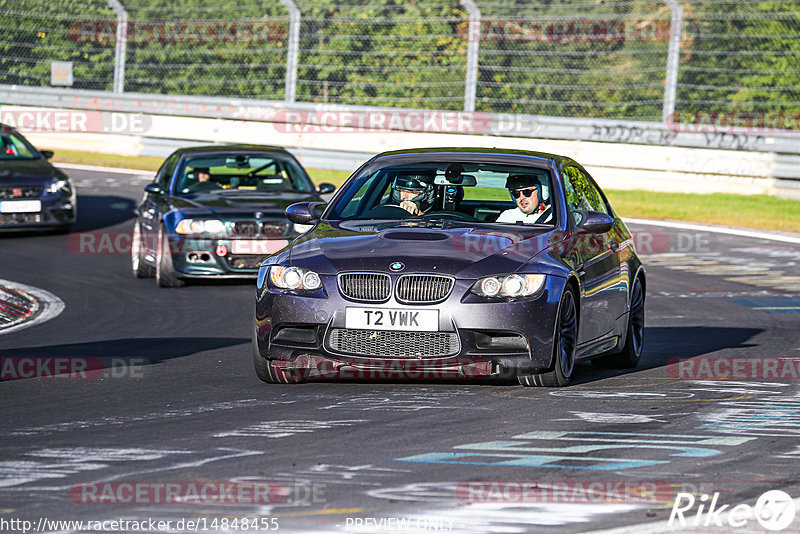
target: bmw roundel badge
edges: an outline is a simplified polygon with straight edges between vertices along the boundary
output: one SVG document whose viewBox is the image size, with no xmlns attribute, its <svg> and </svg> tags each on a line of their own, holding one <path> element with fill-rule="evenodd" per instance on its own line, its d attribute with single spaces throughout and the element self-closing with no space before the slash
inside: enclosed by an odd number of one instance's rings
<svg viewBox="0 0 800 534">
<path fill-rule="evenodd" d="M 403 270 L 405 266 L 402 262 L 392 262 L 394 263 L 390 264 L 390 269 L 395 272 L 397 272 Z"/>
</svg>

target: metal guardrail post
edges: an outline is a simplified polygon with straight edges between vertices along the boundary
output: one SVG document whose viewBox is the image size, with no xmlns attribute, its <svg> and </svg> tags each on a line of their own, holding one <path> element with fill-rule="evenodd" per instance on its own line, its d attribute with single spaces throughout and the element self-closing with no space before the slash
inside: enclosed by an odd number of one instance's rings
<svg viewBox="0 0 800 534">
<path fill-rule="evenodd" d="M 295 102 L 296 98 L 297 74 L 298 68 L 299 40 L 301 20 L 301 11 L 293 0 L 280 0 L 289 13 L 290 17 L 290 22 L 287 52 L 287 61 L 285 87 L 285 102 L 290 103 Z"/>
<path fill-rule="evenodd" d="M 666 83 L 665 88 L 662 120 L 665 124 L 669 124 L 675 111 L 681 39 L 682 33 L 683 9 L 678 0 L 665 0 L 671 11 L 671 25 L 666 74 Z"/>
<path fill-rule="evenodd" d="M 460 0 L 461 5 L 466 9 L 469 15 L 468 47 L 467 52 L 466 75 L 464 105 L 464 111 L 471 112 L 475 112 L 476 100 L 476 91 L 478 72 L 478 64 L 479 48 L 481 32 L 481 12 L 474 0 Z"/>
<path fill-rule="evenodd" d="M 125 70 L 127 39 L 127 30 L 128 14 L 121 2 L 118 0 L 107 0 L 108 5 L 115 13 L 117 17 L 115 60 L 113 80 L 113 93 L 119 94 L 124 92 Z"/>
</svg>

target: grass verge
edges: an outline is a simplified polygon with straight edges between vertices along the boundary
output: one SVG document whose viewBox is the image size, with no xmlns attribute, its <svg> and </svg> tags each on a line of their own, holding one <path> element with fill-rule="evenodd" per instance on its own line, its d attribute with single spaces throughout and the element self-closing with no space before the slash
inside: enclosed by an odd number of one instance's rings
<svg viewBox="0 0 800 534">
<path fill-rule="evenodd" d="M 663 193 L 640 190 L 605 190 L 606 194 L 617 212 L 623 217 L 653 219 L 663 219 L 800 233 L 800 202 L 761 195 Z M 69 151 L 56 151 L 53 163 L 69 163 L 138 169 L 156 171 L 164 159 L 149 157 L 132 157 Z M 327 182 L 339 187 L 349 176 L 351 172 L 316 169 L 308 169 L 308 173 L 316 184 Z"/>
</svg>

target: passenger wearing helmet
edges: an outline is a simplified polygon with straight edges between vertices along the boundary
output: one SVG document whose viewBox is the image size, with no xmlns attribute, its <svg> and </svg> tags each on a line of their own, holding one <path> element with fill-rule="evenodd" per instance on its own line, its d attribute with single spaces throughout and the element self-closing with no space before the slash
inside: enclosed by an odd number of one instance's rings
<svg viewBox="0 0 800 534">
<path fill-rule="evenodd" d="M 527 224 L 553 223 L 553 212 L 548 200 L 544 199 L 542 184 L 534 174 L 515 174 L 508 177 L 506 183 L 506 187 L 518 206 L 502 212 L 495 222 L 506 223 L 514 223 L 521 222 Z"/>
<path fill-rule="evenodd" d="M 416 173 L 409 173 L 405 174 L 397 174 L 392 185 L 391 198 L 390 202 L 404 209 L 413 215 L 421 215 L 430 210 L 433 205 L 435 197 L 435 193 L 432 176 Z"/>
</svg>

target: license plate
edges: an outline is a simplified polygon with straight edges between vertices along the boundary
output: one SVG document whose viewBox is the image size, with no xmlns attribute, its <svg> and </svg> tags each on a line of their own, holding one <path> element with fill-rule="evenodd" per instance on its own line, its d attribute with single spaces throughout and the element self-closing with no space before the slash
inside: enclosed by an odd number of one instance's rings
<svg viewBox="0 0 800 534">
<path fill-rule="evenodd" d="M 288 244 L 288 240 L 233 240 L 231 243 L 231 252 L 236 255 L 266 255 L 271 254 L 280 250 Z"/>
<path fill-rule="evenodd" d="M 346 307 L 345 327 L 349 329 L 420 331 L 438 331 L 439 319 L 439 310 L 422 310 Z"/>
<path fill-rule="evenodd" d="M 41 200 L 22 200 L 20 201 L 6 201 L 0 202 L 0 213 L 22 213 L 41 212 Z"/>
</svg>

